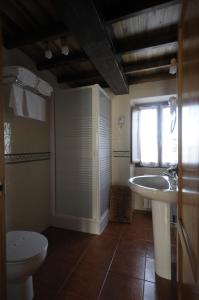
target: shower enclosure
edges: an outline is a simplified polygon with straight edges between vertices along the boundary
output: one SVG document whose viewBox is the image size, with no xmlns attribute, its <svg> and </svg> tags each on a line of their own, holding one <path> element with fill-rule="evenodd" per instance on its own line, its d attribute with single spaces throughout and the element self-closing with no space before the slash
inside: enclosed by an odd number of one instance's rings
<svg viewBox="0 0 199 300">
<path fill-rule="evenodd" d="M 111 182 L 111 103 L 107 93 L 97 85 L 87 87 L 58 91 L 55 96 L 55 103 L 54 112 L 55 120 L 54 124 L 55 140 L 55 164 L 54 168 L 55 172 L 55 184 L 54 191 L 52 223 L 54 226 L 98 234 L 102 232 L 108 221 L 108 210 L 109 190 Z"/>
</svg>

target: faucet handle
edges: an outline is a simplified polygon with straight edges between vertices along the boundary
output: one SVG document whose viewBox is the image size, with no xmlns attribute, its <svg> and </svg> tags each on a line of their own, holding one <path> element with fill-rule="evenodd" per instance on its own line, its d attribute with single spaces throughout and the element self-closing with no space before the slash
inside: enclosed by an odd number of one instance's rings
<svg viewBox="0 0 199 300">
<path fill-rule="evenodd" d="M 167 169 L 168 173 L 175 175 L 178 175 L 178 165 L 174 165 L 176 166 L 172 166 Z"/>
</svg>

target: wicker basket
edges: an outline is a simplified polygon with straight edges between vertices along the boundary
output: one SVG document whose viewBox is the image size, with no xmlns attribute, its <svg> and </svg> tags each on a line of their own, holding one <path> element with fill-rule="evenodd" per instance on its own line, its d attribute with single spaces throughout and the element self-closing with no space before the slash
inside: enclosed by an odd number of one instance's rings
<svg viewBox="0 0 199 300">
<path fill-rule="evenodd" d="M 118 222 L 131 223 L 132 221 L 132 206 L 131 191 L 129 187 L 125 186 L 118 185 L 114 185 L 111 187 L 110 198 L 110 204 L 109 217 L 110 221 L 114 222 Z"/>
</svg>

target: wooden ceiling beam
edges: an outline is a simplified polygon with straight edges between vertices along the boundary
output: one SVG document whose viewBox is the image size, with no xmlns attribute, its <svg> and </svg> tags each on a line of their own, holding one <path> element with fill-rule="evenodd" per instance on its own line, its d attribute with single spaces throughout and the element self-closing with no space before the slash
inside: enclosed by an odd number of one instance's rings
<svg viewBox="0 0 199 300">
<path fill-rule="evenodd" d="M 170 62 L 172 58 L 176 58 L 177 57 L 177 53 L 172 54 L 174 55 L 167 55 L 163 57 L 158 57 L 152 58 L 149 60 L 144 60 L 137 62 L 125 63 L 124 66 L 124 70 L 125 74 L 130 74 L 134 72 L 141 71 L 151 70 L 156 69 L 167 68 L 170 66 Z"/>
<path fill-rule="evenodd" d="M 177 42 L 177 24 L 170 27 L 152 31 L 145 33 L 130 36 L 123 38 L 122 38 L 116 40 L 115 38 L 115 44 L 116 50 L 118 54 L 123 54 L 129 52 L 135 51 L 142 50 L 146 48 L 150 48 L 154 47 L 171 43 Z"/>
<path fill-rule="evenodd" d="M 121 66 L 118 61 L 114 54 L 109 40 L 103 23 L 100 17 L 92 0 L 88 1 L 76 0 L 55 0 L 54 3 L 56 9 L 61 19 L 71 32 L 73 32 L 77 38 L 82 48 L 91 61 L 95 66 L 97 70 L 108 84 L 115 94 L 124 94 L 128 93 L 128 85 Z"/>
<path fill-rule="evenodd" d="M 2 38 L 5 39 L 3 38 L 8 35 L 12 36 L 10 35 L 15 35 L 19 33 L 20 31 L 21 33 L 21 28 L 16 24 L 1 11 L 0 12 L 0 20 L 2 28 L 1 33 L 2 31 Z"/>
<path fill-rule="evenodd" d="M 150 71 L 153 70 L 157 70 L 164 73 L 169 67 L 171 58 L 176 57 L 176 55 L 172 56 L 167 56 L 163 58 L 159 58 L 153 59 L 149 61 L 143 61 L 136 63 L 132 63 L 124 64 L 124 70 L 125 74 L 129 74 L 130 76 L 138 74 L 138 76 L 140 72 Z M 85 72 L 72 75 L 68 74 L 63 75 L 58 77 L 57 79 L 59 83 L 65 83 L 82 82 L 87 81 L 91 82 L 94 81 L 101 82 L 102 78 L 98 72 L 94 71 L 92 72 L 85 73 Z"/>
<path fill-rule="evenodd" d="M 59 83 L 70 83 L 74 82 L 89 81 L 94 81 L 96 80 L 98 82 L 103 80 L 102 76 L 96 71 L 92 71 L 94 72 L 89 72 L 87 73 L 83 72 L 72 75 L 68 74 L 65 74 L 57 77 L 58 84 Z"/>
<path fill-rule="evenodd" d="M 128 76 L 128 81 L 129 85 L 137 84 L 142 83 L 156 81 L 166 80 L 175 79 L 176 77 L 176 75 L 172 75 L 166 70 L 161 70 L 160 72 L 152 74 L 144 74 L 140 75 Z"/>
<path fill-rule="evenodd" d="M 51 69 L 68 64 L 66 65 L 74 65 L 83 62 L 87 62 L 89 61 L 88 58 L 84 52 L 78 52 L 76 53 L 69 53 L 69 55 L 68 56 L 62 55 L 57 56 L 52 58 L 53 59 L 44 59 L 38 62 L 37 65 L 37 69 L 41 71 L 44 70 Z"/>
<path fill-rule="evenodd" d="M 95 84 L 99 84 L 101 87 L 105 88 L 108 88 L 109 87 L 107 83 L 102 79 L 100 80 L 102 81 L 100 81 L 96 79 L 97 80 L 91 80 L 93 81 L 88 80 L 83 83 L 81 82 L 74 82 L 69 84 L 71 88 L 72 88 L 80 87 L 85 86 L 83 87 L 93 85 Z"/>
<path fill-rule="evenodd" d="M 128 74 L 127 78 L 128 84 L 131 85 L 143 83 L 148 82 L 159 81 L 164 80 L 168 80 L 175 79 L 176 77 L 176 75 L 172 75 L 170 74 L 166 71 L 162 70 L 163 71 L 156 73 L 158 74 L 146 74 L 130 76 Z M 86 86 L 94 84 L 98 84 L 102 87 L 104 88 L 108 88 L 108 86 L 106 82 L 101 78 L 101 80 L 97 79 L 88 80 L 88 79 L 83 82 L 74 82 L 70 83 L 70 86 L 73 87 L 79 87 Z"/>
<path fill-rule="evenodd" d="M 25 32 L 31 27 L 29 23 L 27 23 L 27 17 L 21 14 L 19 10 L 17 9 L 16 8 L 16 3 L 12 3 L 12 1 L 11 0 L 8 0 L 4 1 L 0 1 L 0 12 L 1 12 L 9 19 L 20 28 L 21 31 L 22 29 L 22 32 Z"/>
<path fill-rule="evenodd" d="M 55 39 L 65 35 L 69 32 L 63 24 L 56 23 L 58 24 L 54 24 L 52 28 L 41 29 L 39 32 L 34 32 L 22 34 L 18 35 L 20 36 L 10 37 L 4 37 L 4 46 L 8 49 L 18 48 L 21 47 L 33 44 L 47 40 L 55 40 Z"/>
<path fill-rule="evenodd" d="M 166 8 L 167 7 L 172 6 L 176 4 L 180 4 L 182 2 L 179 0 L 153 0 L 131 1 L 126 1 L 124 4 L 124 1 L 120 0 L 111 1 L 103 0 L 95 0 L 96 5 L 104 18 L 104 22 L 105 21 L 107 25 L 115 23 L 122 20 L 126 19 L 152 11 L 156 9 Z"/>
<path fill-rule="evenodd" d="M 142 34 L 135 36 L 125 38 L 118 40 L 114 39 L 115 47 L 115 51 L 118 55 L 120 54 L 124 54 L 127 52 L 137 51 L 141 51 L 145 49 L 154 47 L 167 44 L 168 43 L 177 42 L 177 26 L 172 26 L 172 27 L 161 30 L 150 32 L 146 34 Z M 38 70 L 43 70 L 47 69 L 56 68 L 56 66 L 59 66 L 67 64 L 78 64 L 79 62 L 88 60 L 88 57 L 82 52 L 79 53 L 71 54 L 67 57 L 62 55 L 56 57 L 50 60 L 48 59 L 44 59 L 37 63 Z"/>
</svg>

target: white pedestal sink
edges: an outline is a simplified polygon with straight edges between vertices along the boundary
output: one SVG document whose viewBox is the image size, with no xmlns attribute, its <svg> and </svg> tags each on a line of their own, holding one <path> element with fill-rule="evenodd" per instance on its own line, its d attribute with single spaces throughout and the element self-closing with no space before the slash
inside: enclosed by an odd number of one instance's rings
<svg viewBox="0 0 199 300">
<path fill-rule="evenodd" d="M 131 190 L 143 197 L 147 198 L 152 200 L 152 210 L 153 228 L 154 240 L 155 262 L 155 270 L 157 275 L 166 279 L 171 279 L 171 248 L 170 225 L 170 204 L 177 202 L 177 191 L 171 189 L 167 176 L 155 175 L 146 175 L 130 178 L 129 181 Z"/>
</svg>

